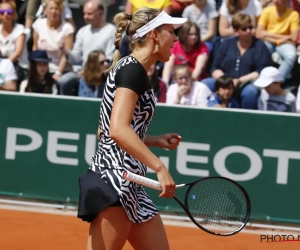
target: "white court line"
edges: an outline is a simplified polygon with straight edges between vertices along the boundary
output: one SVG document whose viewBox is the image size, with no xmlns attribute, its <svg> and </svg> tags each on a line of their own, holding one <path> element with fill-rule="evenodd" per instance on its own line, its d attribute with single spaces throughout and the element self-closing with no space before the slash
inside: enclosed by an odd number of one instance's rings
<svg viewBox="0 0 300 250">
<path fill-rule="evenodd" d="M 68 210 L 60 210 L 50 209 L 31 207 L 22 206 L 8 205 L 0 204 L 0 209 L 7 210 L 21 211 L 30 212 L 42 213 L 47 214 L 51 214 L 69 216 L 77 216 L 77 212 Z"/>
<path fill-rule="evenodd" d="M 40 208 L 25 206 L 18 206 L 14 205 L 0 204 L 0 209 L 9 210 L 31 212 L 59 215 L 77 217 L 77 211 L 63 210 Z M 299 228 L 285 227 L 281 227 L 272 225 L 256 224 L 261 226 L 266 228 L 265 229 L 259 228 L 261 229 L 250 229 L 246 227 L 239 233 L 258 234 L 268 234 L 272 235 L 276 234 L 276 232 L 280 231 L 280 233 L 290 234 L 294 234 L 295 231 L 299 231 Z M 164 225 L 171 226 L 182 227 L 193 228 L 198 229 L 192 222 L 189 222 L 189 217 L 180 216 L 176 216 L 161 214 Z M 253 224 L 249 223 L 252 227 L 253 227 Z"/>
</svg>

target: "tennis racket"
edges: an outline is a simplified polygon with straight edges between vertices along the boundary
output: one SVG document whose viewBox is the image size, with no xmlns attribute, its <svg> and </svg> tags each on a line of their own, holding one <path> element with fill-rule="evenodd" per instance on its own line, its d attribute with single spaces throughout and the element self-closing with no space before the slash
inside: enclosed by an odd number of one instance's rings
<svg viewBox="0 0 300 250">
<path fill-rule="evenodd" d="M 185 196 L 184 203 L 179 200 L 176 196 L 173 197 L 183 209 L 194 224 L 206 232 L 218 236 L 228 236 L 233 235 L 239 232 L 244 228 L 248 221 L 250 216 L 251 206 L 250 200 L 248 194 L 242 186 L 230 179 L 223 177 L 206 177 L 190 183 L 176 185 L 176 188 L 188 187 Z M 123 176 L 124 179 L 157 190 L 161 190 L 159 182 L 130 172 L 126 171 Z"/>
</svg>

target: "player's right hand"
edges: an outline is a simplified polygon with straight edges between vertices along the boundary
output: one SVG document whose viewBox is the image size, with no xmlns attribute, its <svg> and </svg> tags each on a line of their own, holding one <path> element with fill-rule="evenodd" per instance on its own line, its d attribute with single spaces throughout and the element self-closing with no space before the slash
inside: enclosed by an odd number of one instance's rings
<svg viewBox="0 0 300 250">
<path fill-rule="evenodd" d="M 175 183 L 169 172 L 166 167 L 164 167 L 159 171 L 157 173 L 157 177 L 161 187 L 162 187 L 162 190 L 159 196 L 159 197 L 163 197 L 170 198 L 174 197 L 175 193 Z"/>
<path fill-rule="evenodd" d="M 187 88 L 189 87 L 185 85 L 181 85 L 178 87 L 177 94 L 179 97 L 180 97 L 185 94 L 186 94 L 189 88 Z"/>
</svg>

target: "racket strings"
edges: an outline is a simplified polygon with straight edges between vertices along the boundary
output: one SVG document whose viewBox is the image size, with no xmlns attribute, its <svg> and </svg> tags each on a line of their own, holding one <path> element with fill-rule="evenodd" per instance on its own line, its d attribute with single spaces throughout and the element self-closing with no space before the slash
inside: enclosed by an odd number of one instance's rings
<svg viewBox="0 0 300 250">
<path fill-rule="evenodd" d="M 217 178 L 210 178 L 196 183 L 190 190 L 188 194 L 187 201 L 188 210 L 197 223 L 199 225 L 206 230 L 215 233 L 225 235 L 236 231 L 241 227 L 242 227 L 246 219 L 248 211 L 248 205 L 246 197 L 239 187 L 233 183 L 225 179 Z"/>
</svg>

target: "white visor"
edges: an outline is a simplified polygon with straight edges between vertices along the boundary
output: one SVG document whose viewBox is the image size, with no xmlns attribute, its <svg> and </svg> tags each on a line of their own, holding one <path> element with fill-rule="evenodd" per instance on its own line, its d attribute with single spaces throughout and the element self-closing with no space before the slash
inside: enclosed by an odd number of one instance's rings
<svg viewBox="0 0 300 250">
<path fill-rule="evenodd" d="M 176 18 L 172 17 L 165 12 L 163 10 L 160 14 L 148 23 L 143 26 L 137 30 L 136 29 L 136 33 L 132 36 L 132 39 L 136 39 L 140 37 L 142 37 L 148 33 L 152 30 L 164 24 L 170 24 L 174 25 L 174 29 L 176 29 L 182 26 L 187 20 L 187 18 Z"/>
</svg>

